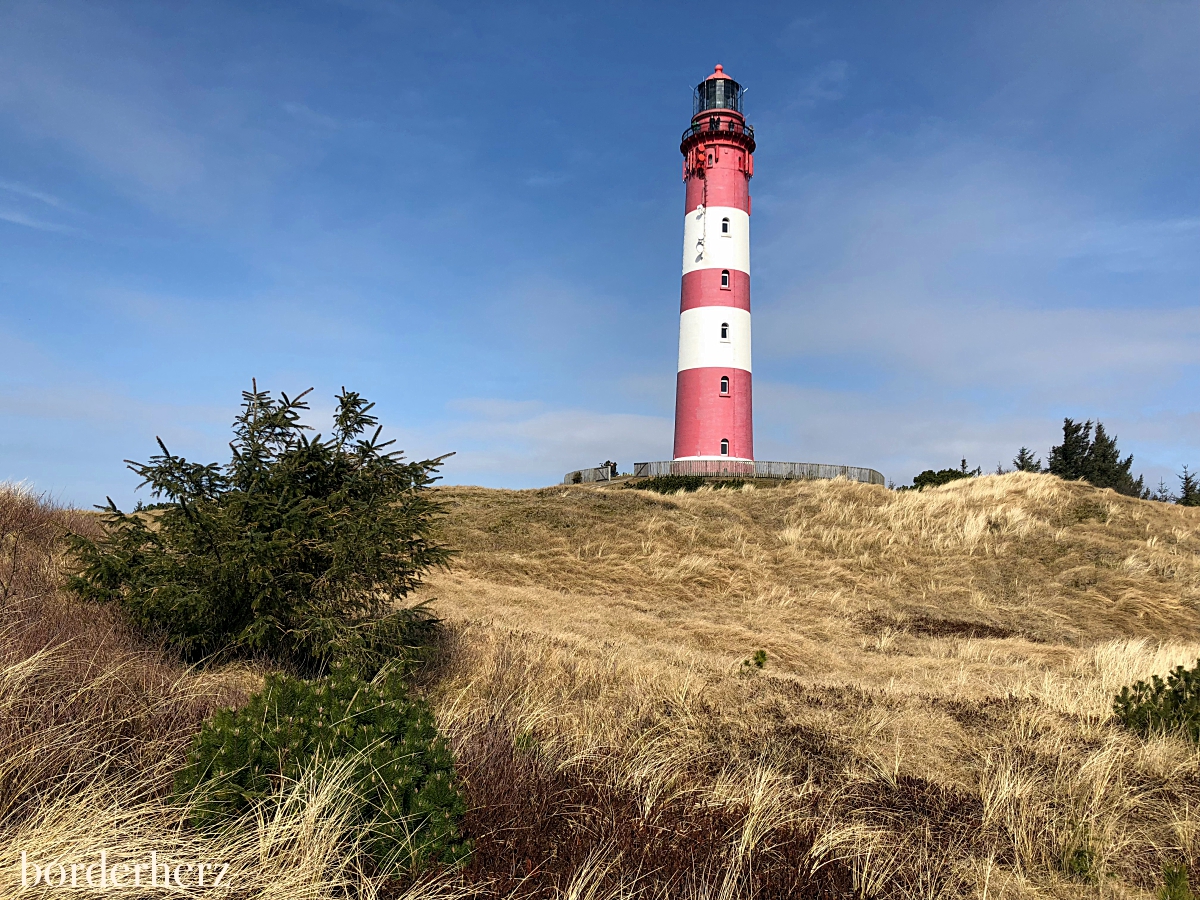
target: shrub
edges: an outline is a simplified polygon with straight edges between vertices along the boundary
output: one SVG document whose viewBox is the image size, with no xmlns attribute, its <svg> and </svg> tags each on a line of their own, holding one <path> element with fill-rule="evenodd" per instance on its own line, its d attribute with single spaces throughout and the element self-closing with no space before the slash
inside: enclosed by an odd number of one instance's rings
<svg viewBox="0 0 1200 900">
<path fill-rule="evenodd" d="M 1124 687 L 1114 702 L 1114 712 L 1126 727 L 1143 736 L 1162 733 L 1180 733 L 1194 742 L 1200 741 L 1200 659 L 1193 668 L 1177 667 L 1164 678 L 1154 675 L 1150 682 L 1139 681 L 1130 687 Z"/>
<path fill-rule="evenodd" d="M 926 470 L 914 477 L 911 489 L 921 490 L 926 488 L 940 486 L 960 479 L 976 477 L 983 473 L 980 467 L 973 470 L 968 469 L 967 460 L 963 458 L 959 469 Z"/>
<path fill-rule="evenodd" d="M 469 849 L 457 830 L 465 809 L 449 749 L 437 733 L 431 712 L 421 700 L 409 697 L 401 674 L 389 668 L 372 681 L 365 681 L 352 663 L 337 661 L 326 677 L 306 681 L 286 674 L 269 676 L 264 689 L 239 710 L 224 709 L 208 722 L 193 743 L 186 766 L 176 776 L 176 793 L 191 808 L 191 823 L 202 828 L 215 828 L 254 805 L 278 798 L 280 785 L 298 780 L 304 770 L 316 764 L 346 763 L 350 766 L 357 822 L 363 830 L 365 848 L 381 868 L 414 869 L 425 863 L 454 864 L 464 859 Z"/>
<path fill-rule="evenodd" d="M 406 464 L 383 442 L 369 403 L 344 388 L 338 399 L 331 439 L 308 438 L 299 420 L 304 395 L 277 400 L 253 386 L 235 422 L 232 461 L 226 465 L 190 463 L 166 450 L 146 464 L 128 463 L 157 497 L 168 498 L 158 508 L 126 516 L 109 499 L 106 533 L 93 539 L 76 533 L 71 544 L 82 567 L 69 583 L 85 599 L 115 604 L 139 627 L 156 633 L 188 659 L 256 653 L 314 679 L 276 673 L 243 708 L 218 711 L 195 739 L 175 787 L 196 826 L 214 827 L 261 803 L 276 802 L 307 771 L 337 764 L 348 769 L 353 808 L 366 850 L 384 870 L 458 861 L 469 851 L 457 828 L 465 810 L 450 754 L 424 702 L 407 696 L 404 675 L 432 639 L 438 621 L 424 604 L 392 612 L 392 603 L 409 592 L 431 566 L 446 564 L 449 553 L 429 538 L 438 507 L 425 492 L 441 459 Z"/>
<path fill-rule="evenodd" d="M 1190 885 L 1186 863 L 1166 864 L 1163 869 L 1164 884 L 1157 894 L 1159 900 L 1195 900 L 1195 895 L 1190 889 Z"/>
<path fill-rule="evenodd" d="M 700 475 L 663 475 L 643 479 L 635 482 L 626 482 L 624 487 L 645 490 L 649 490 L 666 494 L 679 491 L 694 492 L 702 487 L 739 489 L 749 482 L 745 479 L 715 479 Z"/>
<path fill-rule="evenodd" d="M 1188 466 L 1184 464 L 1182 474 L 1178 476 L 1181 483 L 1180 493 L 1176 502 L 1182 506 L 1200 506 L 1200 476 L 1195 472 L 1190 471 Z"/>
<path fill-rule="evenodd" d="M 159 634 L 188 660 L 217 655 L 264 655 L 302 671 L 321 672 L 338 652 L 369 656 L 384 642 L 414 643 L 431 624 L 432 615 L 422 610 L 388 616 L 394 600 L 407 594 L 431 567 L 445 565 L 449 552 L 431 540 L 430 530 L 439 507 L 426 492 L 442 459 L 405 463 L 398 451 L 387 451 L 369 404 L 355 392 L 341 391 L 330 439 L 308 438 L 299 420 L 305 394 L 276 400 L 256 386 L 243 394 L 242 413 L 235 419 L 231 461 L 225 465 L 193 463 L 162 448 L 147 464 L 128 462 L 155 496 L 167 499 L 155 513 L 126 515 L 108 500 L 105 535 L 95 540 L 75 534 L 72 547 L 82 567 L 69 586 L 85 599 L 118 603 L 138 627 Z"/>
<path fill-rule="evenodd" d="M 1017 456 L 1012 460 L 1015 471 L 1039 473 L 1043 471 L 1041 461 L 1026 447 L 1022 446 L 1019 450 Z"/>
<path fill-rule="evenodd" d="M 768 658 L 766 651 L 761 649 L 755 651 L 753 657 L 743 660 L 742 665 L 744 669 L 748 669 L 752 666 L 758 669 L 764 668 Z"/>
</svg>

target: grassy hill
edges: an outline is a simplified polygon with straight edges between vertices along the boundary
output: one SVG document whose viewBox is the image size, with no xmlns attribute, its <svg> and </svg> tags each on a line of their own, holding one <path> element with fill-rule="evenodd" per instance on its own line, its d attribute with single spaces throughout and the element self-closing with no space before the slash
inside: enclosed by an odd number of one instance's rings
<svg viewBox="0 0 1200 900">
<path fill-rule="evenodd" d="M 404 889 L 405 897 L 737 898 L 811 897 L 1150 898 L 1162 887 L 1164 866 L 1183 863 L 1200 875 L 1200 756 L 1176 737 L 1143 741 L 1118 728 L 1109 713 L 1120 686 L 1200 657 L 1200 511 L 1141 501 L 1046 476 L 1015 474 L 972 479 L 917 494 L 837 481 L 665 496 L 616 486 L 570 486 L 523 492 L 443 487 L 442 537 L 461 552 L 422 591 L 448 623 L 443 649 L 419 683 L 453 742 L 471 806 L 467 826 L 477 848 L 466 872 L 431 876 Z M 237 836 L 181 832 L 165 794 L 188 739 L 216 706 L 240 702 L 261 674 L 245 667 L 196 673 L 146 648 L 105 610 L 83 609 L 60 593 L 62 528 L 95 528 L 87 517 L 0 489 L 0 848 L 0 895 L 13 886 L 15 853 L 101 846 L 221 858 L 242 874 L 235 897 L 373 897 L 377 885 L 346 848 L 337 779 L 296 785 L 284 813 Z"/>
<path fill-rule="evenodd" d="M 549 812 L 592 836 L 562 868 L 580 865 L 588 852 L 627 879 L 658 869 L 651 882 L 707 864 L 691 895 L 716 896 L 752 882 L 761 890 L 876 896 L 1143 896 L 1160 885 L 1163 865 L 1183 861 L 1199 872 L 1200 766 L 1192 749 L 1174 740 L 1139 741 L 1110 722 L 1112 696 L 1122 685 L 1200 657 L 1200 511 L 1140 501 L 1046 476 L 1015 474 L 966 480 L 918 494 L 838 481 L 665 496 L 637 490 L 583 486 L 514 492 L 455 487 L 441 491 L 450 508 L 444 536 L 463 553 L 427 587 L 457 635 L 445 670 L 430 687 L 447 728 L 464 744 L 465 770 L 476 766 L 473 735 L 503 726 L 546 769 L 523 788 L 538 794 L 537 779 L 561 786 L 563 771 L 639 823 L 607 823 L 565 804 Z M 493 813 L 490 824 L 507 834 L 548 829 L 534 823 L 548 814 L 515 801 L 507 821 Z M 571 826 L 552 834 L 529 834 L 523 853 L 533 861 Z M 719 840 L 695 841 L 715 809 L 723 815 Z M 694 853 L 672 845 L 670 832 L 692 835 Z"/>
</svg>

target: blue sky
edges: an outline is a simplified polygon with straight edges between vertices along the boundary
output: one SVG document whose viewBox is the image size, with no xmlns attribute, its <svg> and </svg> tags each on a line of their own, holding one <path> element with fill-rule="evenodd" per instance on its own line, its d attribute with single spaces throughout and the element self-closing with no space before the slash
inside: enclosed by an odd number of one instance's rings
<svg viewBox="0 0 1200 900">
<path fill-rule="evenodd" d="M 315 387 L 314 424 L 322 423 L 341 384 L 372 398 L 389 433 L 416 457 L 454 451 L 446 481 L 513 487 L 548 485 L 580 465 L 668 458 L 671 446 L 683 197 L 677 139 L 690 118 L 690 88 L 719 62 L 748 88 L 747 110 L 758 136 L 752 229 L 756 451 L 758 458 L 871 465 L 901 484 L 926 467 L 1008 461 L 1023 443 L 1045 454 L 1065 416 L 1102 419 L 1152 483 L 1200 457 L 1200 6 L 1194 2 L 506 4 L 389 2 L 181 3 L 9 2 L 0 5 L 0 480 L 24 480 L 70 503 L 133 502 L 135 480 L 120 461 L 150 456 L 156 434 L 189 459 L 225 459 L 229 423 L 251 378 L 276 391 Z"/>
</svg>

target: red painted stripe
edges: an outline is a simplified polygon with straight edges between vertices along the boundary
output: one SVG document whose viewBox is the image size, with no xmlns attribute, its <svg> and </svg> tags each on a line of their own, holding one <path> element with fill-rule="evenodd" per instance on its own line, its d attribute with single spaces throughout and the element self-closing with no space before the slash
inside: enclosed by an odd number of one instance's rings
<svg viewBox="0 0 1200 900">
<path fill-rule="evenodd" d="M 697 456 L 719 456 L 721 439 L 730 440 L 729 456 L 753 460 L 752 393 L 752 377 L 750 372 L 738 369 L 709 367 L 689 369 L 678 372 L 675 420 L 674 458 Z M 722 396 L 720 392 L 721 377 L 730 378 L 729 396 Z"/>
<path fill-rule="evenodd" d="M 727 168 L 713 168 L 705 170 L 705 177 L 701 178 L 694 175 L 686 180 L 686 195 L 685 214 L 691 212 L 701 205 L 712 206 L 725 206 L 750 211 L 748 179 L 743 171 Z"/>
<path fill-rule="evenodd" d="M 739 270 L 729 270 L 730 289 L 721 288 L 722 269 L 700 269 L 684 274 L 682 278 L 681 293 L 681 313 L 690 309 L 707 306 L 726 306 L 750 311 L 750 275 Z"/>
</svg>

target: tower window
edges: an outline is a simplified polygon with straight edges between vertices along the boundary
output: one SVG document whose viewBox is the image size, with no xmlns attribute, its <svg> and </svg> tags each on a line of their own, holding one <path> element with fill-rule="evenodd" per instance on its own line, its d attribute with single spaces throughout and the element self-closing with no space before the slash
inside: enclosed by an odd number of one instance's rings
<svg viewBox="0 0 1200 900">
<path fill-rule="evenodd" d="M 720 393 L 723 395 L 729 395 L 729 379 L 727 376 L 723 376 L 720 381 Z"/>
<path fill-rule="evenodd" d="M 721 340 L 729 340 L 729 327 L 728 323 L 722 323 L 720 327 L 720 334 Z"/>
<path fill-rule="evenodd" d="M 730 233 L 730 221 L 727 217 L 722 219 L 721 226 L 721 231 L 722 235 L 728 236 Z"/>
<path fill-rule="evenodd" d="M 720 446 L 720 452 L 722 456 L 729 456 L 729 443 L 728 439 L 722 439 Z"/>
<path fill-rule="evenodd" d="M 726 290 L 730 289 L 730 274 L 729 270 L 722 270 L 721 277 L 721 288 Z"/>
</svg>

